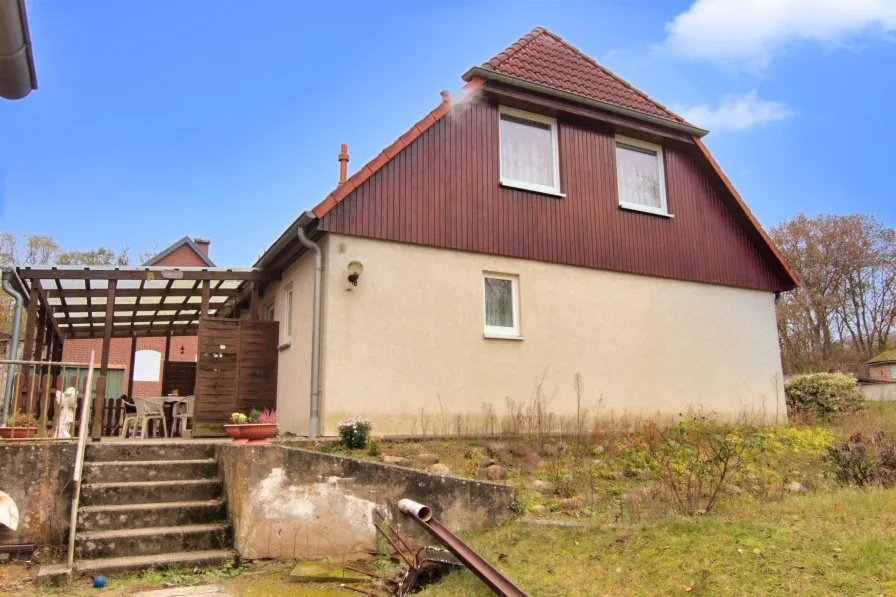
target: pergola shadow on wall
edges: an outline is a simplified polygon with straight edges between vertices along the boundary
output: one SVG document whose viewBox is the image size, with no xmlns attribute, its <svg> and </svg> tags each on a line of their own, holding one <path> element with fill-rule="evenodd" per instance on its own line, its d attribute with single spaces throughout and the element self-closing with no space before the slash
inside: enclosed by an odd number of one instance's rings
<svg viewBox="0 0 896 597">
<path fill-rule="evenodd" d="M 253 406 L 273 407 L 276 394 L 276 355 L 277 333 L 268 331 L 276 322 L 259 322 L 259 291 L 262 284 L 280 278 L 274 271 L 257 268 L 192 268 L 151 267 L 129 268 L 60 266 L 48 268 L 21 267 L 16 270 L 27 294 L 23 359 L 61 362 L 63 344 L 68 339 L 101 338 L 98 384 L 105 388 L 109 370 L 110 345 L 113 338 L 132 338 L 129 370 L 133 376 L 137 338 L 152 337 L 165 338 L 167 356 L 173 336 L 200 336 L 197 363 L 196 401 L 205 405 L 204 412 L 215 412 L 214 420 L 202 421 L 199 415 L 204 409 L 197 408 L 196 424 L 220 425 L 220 413 L 238 402 L 239 372 L 231 370 L 239 365 L 240 359 L 221 359 L 221 353 L 229 351 L 216 339 L 220 334 L 209 330 L 203 343 L 203 328 L 218 330 L 221 326 L 208 323 L 225 320 L 256 322 L 261 334 L 248 333 L 254 340 L 246 346 L 267 355 L 263 367 L 253 373 L 265 388 L 260 394 L 263 398 L 252 401 Z M 31 368 L 29 378 L 17 385 L 15 392 L 23 393 L 21 404 L 46 411 L 48 399 L 39 391 L 43 385 L 58 386 L 64 372 L 46 365 Z M 114 428 L 114 422 L 110 419 L 103 392 L 97 391 L 94 396 L 91 435 L 95 441 Z M 226 403 L 217 408 L 209 408 L 209 400 Z M 270 389 L 271 359 L 273 363 L 273 399 Z M 233 400 L 221 400 L 228 391 L 233 394 Z M 204 403 L 201 388 L 207 389 Z"/>
</svg>

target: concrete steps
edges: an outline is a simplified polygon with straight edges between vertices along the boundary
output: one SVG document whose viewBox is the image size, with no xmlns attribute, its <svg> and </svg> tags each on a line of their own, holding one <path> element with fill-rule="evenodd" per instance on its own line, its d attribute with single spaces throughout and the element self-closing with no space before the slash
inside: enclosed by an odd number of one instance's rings
<svg viewBox="0 0 896 597">
<path fill-rule="evenodd" d="M 178 552 L 220 550 L 229 544 L 229 526 L 225 523 L 212 523 L 210 524 L 186 525 L 166 527 L 151 527 L 85 532 L 76 536 L 75 554 L 77 558 L 93 558 L 153 555 Z"/>
<path fill-rule="evenodd" d="M 170 566 L 199 567 L 211 567 L 223 565 L 234 558 L 234 552 L 230 550 L 214 550 L 210 551 L 200 551 L 182 552 L 140 556 L 121 557 L 86 560 L 80 560 L 75 563 L 75 570 L 85 575 L 111 574 L 137 571 L 149 568 Z"/>
<path fill-rule="evenodd" d="M 217 461 L 213 458 L 206 459 L 182 460 L 147 461 L 85 462 L 84 469 L 85 480 L 89 479 L 91 483 L 101 483 L 131 481 L 164 481 L 214 478 L 217 474 Z"/>
<path fill-rule="evenodd" d="M 190 479 L 192 480 L 169 481 L 137 482 L 107 483 L 84 483 L 81 490 L 81 504 L 86 506 L 107 505 L 126 505 L 138 503 L 211 500 L 217 498 L 221 492 L 221 482 L 216 479 Z"/>
<path fill-rule="evenodd" d="M 85 506 L 78 509 L 78 525 L 79 533 L 84 532 L 151 527 L 210 523 L 226 519 L 226 510 L 224 501 L 220 499 L 197 501 L 184 501 L 138 504 Z"/>
<path fill-rule="evenodd" d="M 155 566 L 181 564 L 193 567 L 223 564 L 233 557 L 231 528 L 227 521 L 214 444 L 199 442 L 110 443 L 87 445 L 75 544 L 76 571 L 93 574 L 132 571 Z"/>
</svg>

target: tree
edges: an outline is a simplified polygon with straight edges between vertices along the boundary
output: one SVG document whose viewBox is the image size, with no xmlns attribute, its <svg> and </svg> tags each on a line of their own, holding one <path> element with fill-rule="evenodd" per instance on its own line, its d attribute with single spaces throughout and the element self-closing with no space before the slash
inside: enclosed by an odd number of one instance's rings
<svg viewBox="0 0 896 597">
<path fill-rule="evenodd" d="M 127 244 L 117 252 L 101 246 L 92 250 L 73 250 L 63 251 L 61 247 L 52 237 L 45 235 L 26 235 L 0 231 L 0 264 L 17 266 L 61 265 L 110 266 L 125 267 L 131 263 L 130 248 Z M 10 332 L 12 327 L 12 319 L 14 308 L 14 301 L 4 293 L 0 293 L 0 331 Z"/>
<path fill-rule="evenodd" d="M 778 305 L 779 332 L 785 369 L 789 373 L 843 370 L 863 374 L 865 362 L 874 354 L 885 349 L 893 337 L 896 323 L 896 230 L 887 228 L 872 215 L 823 215 L 813 218 L 799 215 L 772 228 L 769 233 L 801 280 L 799 288 L 782 296 Z"/>
</svg>

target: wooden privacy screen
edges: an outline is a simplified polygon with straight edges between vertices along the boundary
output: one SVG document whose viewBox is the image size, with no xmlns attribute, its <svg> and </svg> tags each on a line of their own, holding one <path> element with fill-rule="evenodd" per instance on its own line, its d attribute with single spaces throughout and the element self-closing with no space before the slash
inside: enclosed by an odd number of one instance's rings
<svg viewBox="0 0 896 597">
<path fill-rule="evenodd" d="M 194 436 L 222 435 L 223 431 L 222 425 L 229 421 L 230 415 L 235 412 L 247 414 L 253 407 L 259 410 L 276 408 L 279 322 L 202 317 L 199 324 L 197 369 L 195 391 Z"/>
<path fill-rule="evenodd" d="M 195 362 L 178 361 L 165 361 L 164 368 L 162 390 L 162 395 L 166 396 L 176 390 L 180 396 L 187 396 L 195 394 L 196 375 L 197 365 Z"/>
</svg>

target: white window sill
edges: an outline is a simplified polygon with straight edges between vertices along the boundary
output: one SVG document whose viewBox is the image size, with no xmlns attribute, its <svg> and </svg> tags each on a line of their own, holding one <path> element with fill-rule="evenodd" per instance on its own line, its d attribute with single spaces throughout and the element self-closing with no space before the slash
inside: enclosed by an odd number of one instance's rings
<svg viewBox="0 0 896 597">
<path fill-rule="evenodd" d="M 560 192 L 556 189 L 539 185 L 532 184 L 520 181 L 516 181 L 502 178 L 500 181 L 501 186 L 511 188 L 519 189 L 542 194 L 560 198 L 566 198 L 565 194 Z"/>
<path fill-rule="evenodd" d="M 290 347 L 291 345 L 291 340 L 288 340 L 277 346 L 278 351 L 281 351 Z"/>
<path fill-rule="evenodd" d="M 490 333 L 484 333 L 483 336 L 486 339 L 512 340 L 516 341 L 520 341 L 524 340 L 524 336 L 514 335 L 506 335 Z"/>
<path fill-rule="evenodd" d="M 658 216 L 668 218 L 674 218 L 674 215 L 667 212 L 667 211 L 660 209 L 633 203 L 621 202 L 619 205 L 621 209 L 640 212 Z"/>
</svg>

